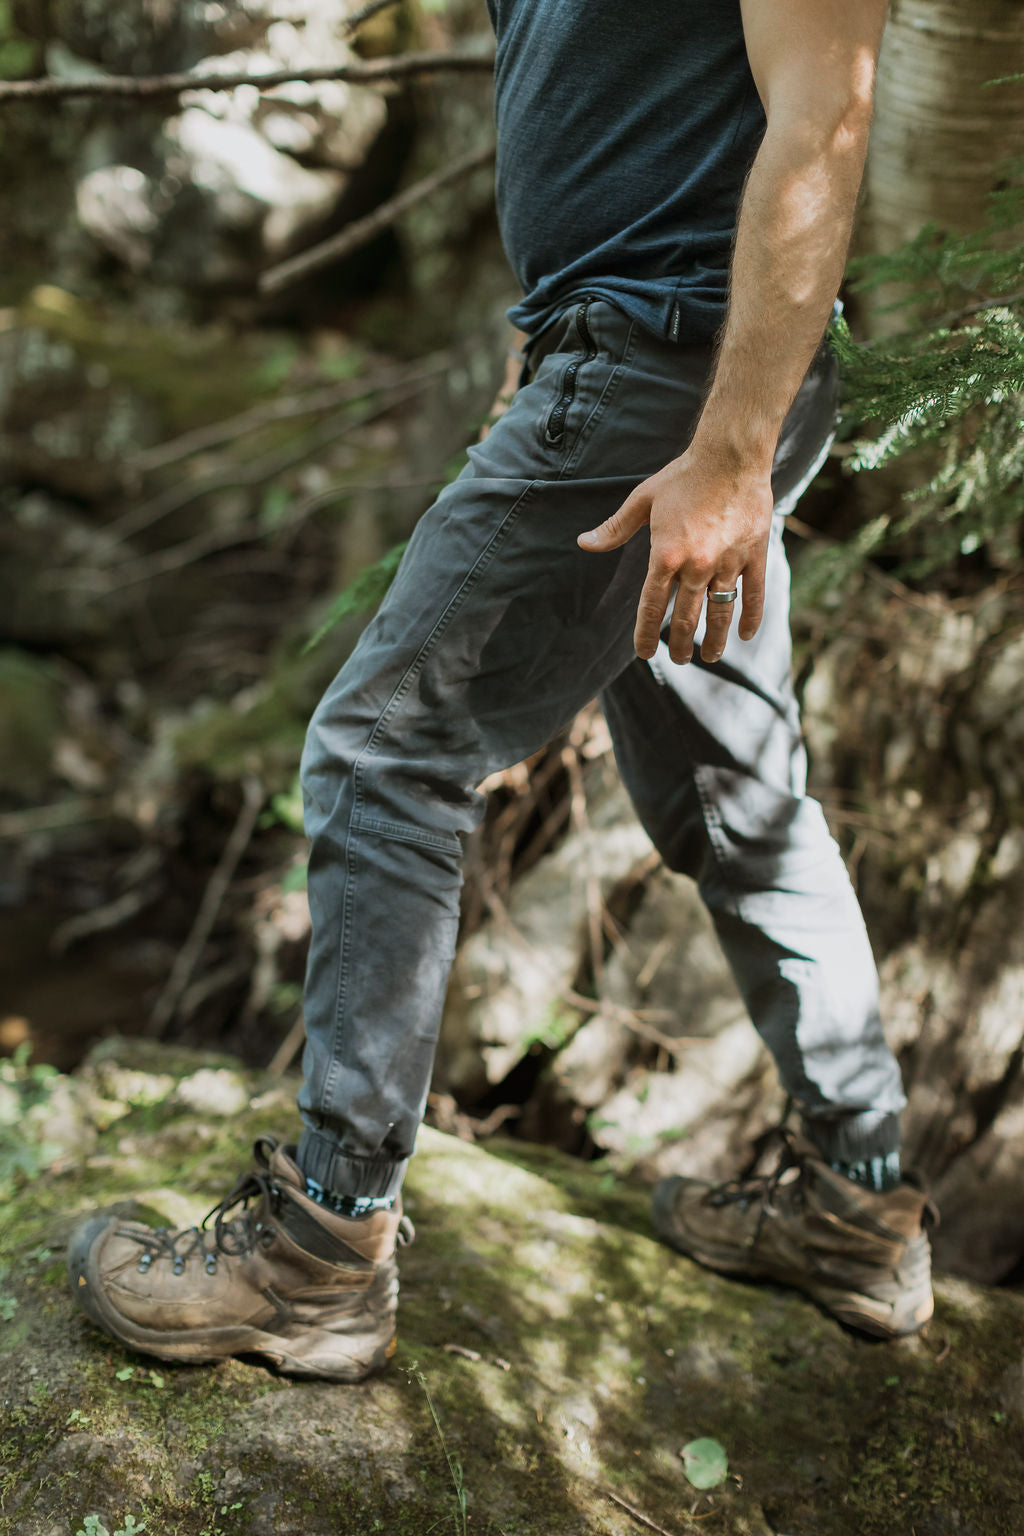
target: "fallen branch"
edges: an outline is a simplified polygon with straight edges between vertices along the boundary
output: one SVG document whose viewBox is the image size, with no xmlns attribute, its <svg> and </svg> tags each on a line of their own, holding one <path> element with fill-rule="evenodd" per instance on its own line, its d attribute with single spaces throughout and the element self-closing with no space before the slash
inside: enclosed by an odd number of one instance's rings
<svg viewBox="0 0 1024 1536">
<path fill-rule="evenodd" d="M 107 904 L 66 920 L 55 929 L 50 941 L 50 949 L 56 955 L 62 954 L 73 945 L 100 932 L 106 932 L 121 926 L 159 899 L 160 892 L 157 886 L 149 884 L 125 893 Z"/>
<path fill-rule="evenodd" d="M 596 989 L 600 992 L 603 984 L 604 964 L 604 903 L 599 879 L 594 866 L 592 840 L 586 806 L 586 797 L 579 753 L 579 719 L 568 744 L 563 751 L 562 759 L 567 775 L 570 791 L 570 807 L 572 824 L 581 847 L 586 867 L 585 884 L 590 965 Z"/>
<path fill-rule="evenodd" d="M 275 1078 L 281 1077 L 289 1069 L 305 1042 L 304 1016 L 300 1013 L 298 1017 L 293 1023 L 284 1039 L 275 1052 L 267 1068 L 268 1075 Z"/>
<path fill-rule="evenodd" d="M 101 75 L 74 80 L 48 77 L 0 83 L 0 106 L 10 103 L 93 98 L 126 101 L 178 96 L 194 90 L 232 90 L 242 86 L 255 86 L 261 93 L 285 84 L 337 82 L 368 84 L 401 80 L 442 72 L 490 72 L 494 61 L 491 54 L 461 49 L 410 53 L 350 64 L 259 72 L 237 71 L 202 74 L 183 72 L 148 77 Z"/>
<path fill-rule="evenodd" d="M 482 1355 L 476 1351 L 455 1343 L 448 1343 L 442 1346 L 445 1352 L 455 1355 L 478 1364 L 482 1359 Z"/>
<path fill-rule="evenodd" d="M 43 832 L 56 831 L 94 821 L 112 819 L 118 815 L 112 797 L 94 798 L 80 797 L 55 803 L 0 815 L 0 839 L 17 838 Z"/>
<path fill-rule="evenodd" d="M 408 211 L 443 187 L 464 178 L 493 159 L 495 151 L 493 143 L 459 158 L 440 171 L 422 179 L 384 203 L 367 216 L 348 225 L 336 235 L 263 273 L 259 282 L 260 292 L 271 294 L 347 255 L 366 244 L 379 233 L 392 225 Z"/>
<path fill-rule="evenodd" d="M 139 451 L 124 462 L 128 475 L 145 475 L 222 446 L 268 426 L 335 409 L 344 404 L 390 390 L 446 370 L 450 364 L 450 353 L 441 353 L 423 361 L 415 370 L 394 367 L 361 377 L 311 390 L 304 394 L 283 397 L 252 407 L 237 415 L 186 432 L 172 439 Z M 122 534 L 138 530 L 119 523 L 108 525 L 107 533 Z"/>
<path fill-rule="evenodd" d="M 234 463 L 214 469 L 209 475 L 174 485 L 119 518 L 105 529 L 106 537 L 122 541 L 180 511 L 205 496 L 217 492 L 261 485 L 297 466 L 340 439 L 377 420 L 397 406 L 407 402 L 447 369 L 449 363 L 443 362 L 405 373 L 392 385 L 372 392 L 389 398 L 353 420 L 332 421 L 297 446 L 290 444 L 244 466 Z"/>
<path fill-rule="evenodd" d="M 168 547 L 152 555 L 124 561 L 111 567 L 54 572 L 43 583 L 51 590 L 88 589 L 96 595 L 109 596 L 138 584 L 147 583 L 193 565 L 210 555 L 261 538 L 261 530 L 247 518 L 229 528 L 208 528 L 191 538 Z M 425 387 L 418 383 L 354 422 L 332 422 L 297 449 L 290 448 L 247 466 L 223 470 L 183 488 L 175 488 L 137 511 L 146 511 L 145 523 L 137 520 L 134 526 L 149 526 L 207 495 L 232 490 L 250 489 L 270 482 L 289 469 L 315 457 L 320 451 L 391 411 Z M 351 492 L 355 487 L 341 480 L 331 491 L 330 501 Z"/>
<path fill-rule="evenodd" d="M 248 776 L 244 782 L 242 806 L 231 834 L 207 886 L 188 937 L 173 966 L 167 981 L 154 1007 L 150 1021 L 150 1034 L 160 1039 L 175 1015 L 215 924 L 232 878 L 254 832 L 265 797 L 264 786 L 256 776 Z"/>
</svg>

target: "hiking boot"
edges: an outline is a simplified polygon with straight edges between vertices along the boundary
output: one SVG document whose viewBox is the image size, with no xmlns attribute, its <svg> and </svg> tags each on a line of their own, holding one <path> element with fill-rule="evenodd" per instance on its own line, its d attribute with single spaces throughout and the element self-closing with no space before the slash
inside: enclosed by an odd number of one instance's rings
<svg viewBox="0 0 1024 1536">
<path fill-rule="evenodd" d="M 670 1245 L 718 1272 L 733 1276 L 773 1281 L 799 1288 L 842 1323 L 865 1333 L 888 1338 L 917 1332 L 933 1314 L 929 1243 L 923 1224 L 926 1214 L 935 1214 L 924 1193 L 907 1181 L 884 1194 L 872 1191 L 832 1170 L 813 1148 L 786 1135 L 786 1147 L 775 1170 L 768 1175 L 714 1185 L 693 1178 L 673 1177 L 660 1180 L 653 1192 L 653 1221 L 659 1233 Z"/>
<path fill-rule="evenodd" d="M 243 1354 L 261 1356 L 285 1374 L 353 1383 L 383 1368 L 394 1352 L 398 1283 L 395 1243 L 411 1241 L 412 1228 L 399 1207 L 356 1220 L 341 1217 L 305 1195 L 305 1179 L 289 1152 L 268 1136 L 255 1141 L 256 1166 L 198 1226 L 172 1231 L 97 1213 L 74 1231 L 67 1251 L 72 1294 L 97 1326 L 133 1350 L 180 1362 L 206 1362 Z"/>
</svg>

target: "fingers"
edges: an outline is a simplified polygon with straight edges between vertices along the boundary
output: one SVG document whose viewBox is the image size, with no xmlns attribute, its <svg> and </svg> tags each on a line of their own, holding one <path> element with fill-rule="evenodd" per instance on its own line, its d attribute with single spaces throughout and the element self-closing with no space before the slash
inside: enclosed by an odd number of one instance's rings
<svg viewBox="0 0 1024 1536">
<path fill-rule="evenodd" d="M 659 645 L 661 628 L 675 582 L 675 573 L 658 565 L 652 559 L 640 598 L 634 635 L 634 648 L 637 656 L 643 659 L 650 659 L 655 655 Z"/>
<path fill-rule="evenodd" d="M 763 613 L 765 594 L 765 564 L 763 560 L 757 569 L 748 567 L 743 576 L 742 591 L 742 613 L 738 628 L 740 639 L 751 640 L 759 628 Z"/>
<path fill-rule="evenodd" d="M 722 656 L 737 603 L 736 601 L 714 601 L 714 593 L 731 593 L 740 587 L 740 576 L 724 576 L 716 575 L 709 584 L 707 591 L 707 618 L 704 638 L 701 647 L 701 659 L 706 662 L 717 662 Z"/>
<path fill-rule="evenodd" d="M 669 635 L 669 654 L 673 661 L 682 664 L 689 662 L 693 654 L 693 636 L 699 622 L 705 594 L 704 586 L 685 587 L 681 584 L 677 591 Z"/>
<path fill-rule="evenodd" d="M 595 529 L 582 533 L 577 537 L 580 548 L 593 552 L 602 552 L 615 549 L 627 542 L 635 533 L 649 521 L 651 497 L 642 486 L 634 490 L 619 509 Z"/>
</svg>

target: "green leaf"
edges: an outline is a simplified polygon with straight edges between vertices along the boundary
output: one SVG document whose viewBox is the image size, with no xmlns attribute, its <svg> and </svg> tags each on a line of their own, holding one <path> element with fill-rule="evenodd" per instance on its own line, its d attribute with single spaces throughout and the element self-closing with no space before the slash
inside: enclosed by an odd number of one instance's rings
<svg viewBox="0 0 1024 1536">
<path fill-rule="evenodd" d="M 78 1530 L 75 1536 L 109 1536 L 108 1530 L 98 1515 L 90 1514 L 84 1517 L 83 1527 Z"/>
<path fill-rule="evenodd" d="M 280 482 L 276 482 L 267 487 L 262 499 L 259 516 L 260 528 L 266 532 L 279 528 L 284 521 L 292 500 L 292 495 L 288 487 Z"/>
<path fill-rule="evenodd" d="M 337 596 L 324 621 L 303 648 L 302 655 L 308 654 L 344 618 L 366 611 L 380 601 L 387 591 L 394 577 L 408 541 L 392 546 L 378 561 L 361 571 L 354 581 Z"/>
<path fill-rule="evenodd" d="M 276 821 L 298 834 L 303 832 L 303 806 L 301 788 L 298 773 L 287 791 L 271 796 L 270 805 L 271 822 Z"/>
<path fill-rule="evenodd" d="M 9 1295 L 0 1296 L 0 1320 L 7 1322 L 12 1321 L 19 1304 L 17 1298 Z"/>
<path fill-rule="evenodd" d="M 131 1379 L 134 1374 L 134 1367 L 129 1365 L 121 1368 L 115 1374 L 115 1378 L 119 1381 L 126 1381 Z"/>
<path fill-rule="evenodd" d="M 726 1453 L 720 1442 L 712 1438 L 698 1438 L 685 1445 L 680 1453 L 683 1460 L 685 1477 L 696 1489 L 705 1490 L 719 1486 L 727 1478 L 728 1464 Z"/>
<path fill-rule="evenodd" d="M 281 881 L 281 890 L 285 893 L 306 890 L 308 882 L 308 864 L 304 862 L 293 866 L 286 872 Z"/>
</svg>

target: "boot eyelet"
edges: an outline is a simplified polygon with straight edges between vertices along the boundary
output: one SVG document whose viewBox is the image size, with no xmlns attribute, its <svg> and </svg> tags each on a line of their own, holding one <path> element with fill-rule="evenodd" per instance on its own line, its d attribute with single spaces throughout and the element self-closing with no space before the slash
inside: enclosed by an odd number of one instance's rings
<svg viewBox="0 0 1024 1536">
<path fill-rule="evenodd" d="M 179 1256 L 176 1256 L 173 1263 L 172 1271 L 175 1276 L 179 1276 L 184 1272 L 185 1266 L 185 1260 Z"/>
<path fill-rule="evenodd" d="M 143 1274 L 147 1273 L 152 1263 L 152 1255 L 146 1251 L 140 1258 L 137 1268 L 139 1273 Z"/>
<path fill-rule="evenodd" d="M 208 1254 L 205 1261 L 205 1267 L 207 1274 L 212 1275 L 216 1273 L 217 1262 L 217 1258 L 215 1254 Z"/>
</svg>

